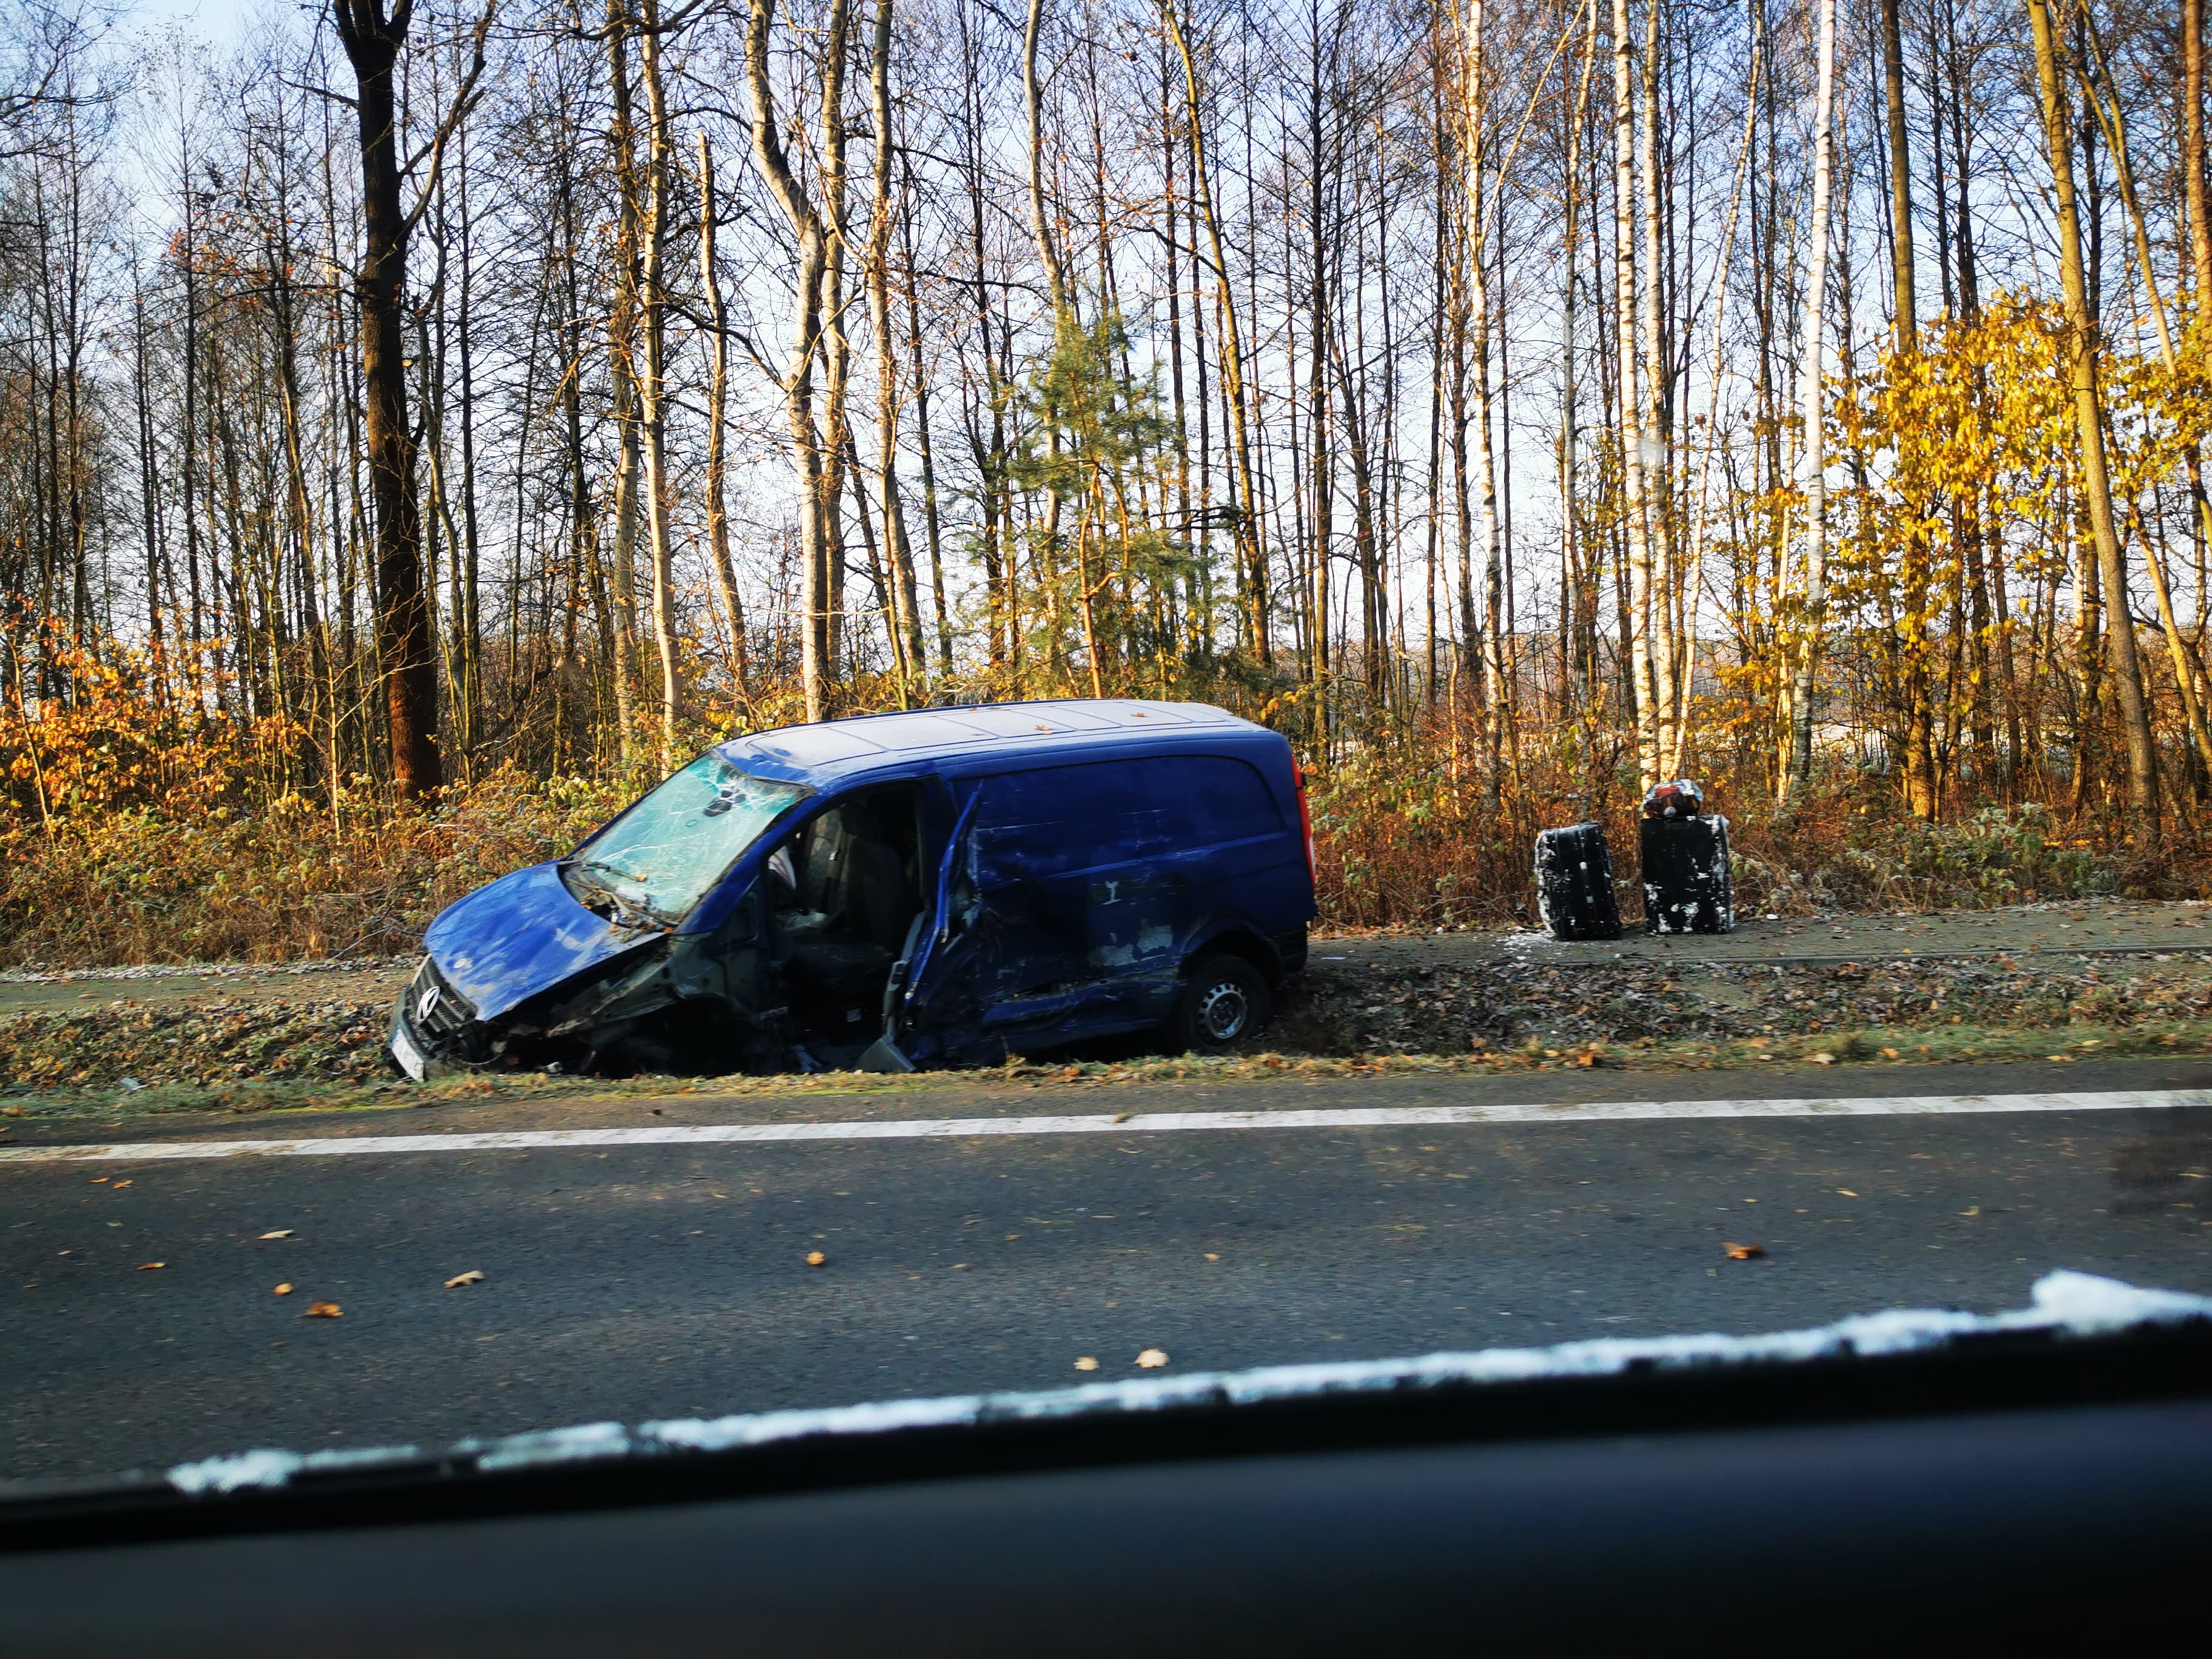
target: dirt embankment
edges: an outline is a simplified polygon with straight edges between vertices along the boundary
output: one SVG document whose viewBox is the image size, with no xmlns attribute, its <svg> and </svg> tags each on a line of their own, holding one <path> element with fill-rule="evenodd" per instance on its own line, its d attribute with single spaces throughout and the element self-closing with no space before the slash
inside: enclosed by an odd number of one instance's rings
<svg viewBox="0 0 2212 1659">
<path fill-rule="evenodd" d="M 2212 1019 L 2212 912 L 2203 906 L 2087 903 L 1935 917 L 1857 917 L 1745 927 L 1732 935 L 1562 946 L 1525 933 L 1390 934 L 1316 939 L 1308 973 L 1289 993 L 1266 1044 L 1287 1057 L 1485 1056 L 1540 1065 L 1569 1054 L 1588 1062 L 1604 1051 L 1680 1052 L 1683 1064 L 1702 1063 L 1694 1045 L 1784 1052 L 1869 1030 L 1899 1034 L 1911 1053 L 1972 1053 L 1974 1033 L 2069 1031 L 2069 1038 L 2155 1027 L 2197 1046 L 2185 1027 Z M 131 1090 L 140 1085 L 217 1091 L 248 1082 L 369 1083 L 386 1078 L 381 1045 L 389 1006 L 413 967 L 408 958 L 269 968 L 142 969 L 61 976 L 11 975 L 0 984 L 0 1087 L 12 1094 Z"/>
</svg>

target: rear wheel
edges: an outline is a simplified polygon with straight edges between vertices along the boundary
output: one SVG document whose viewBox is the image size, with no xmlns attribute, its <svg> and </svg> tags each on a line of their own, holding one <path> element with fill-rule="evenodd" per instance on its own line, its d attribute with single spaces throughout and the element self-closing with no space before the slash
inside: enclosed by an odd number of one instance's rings
<svg viewBox="0 0 2212 1659">
<path fill-rule="evenodd" d="M 1192 972 L 1176 1018 L 1175 1029 L 1188 1051 L 1202 1054 L 1225 1054 L 1263 1028 L 1272 1013 L 1272 1000 L 1265 977 L 1249 962 L 1234 955 L 1219 954 L 1203 958 Z"/>
</svg>

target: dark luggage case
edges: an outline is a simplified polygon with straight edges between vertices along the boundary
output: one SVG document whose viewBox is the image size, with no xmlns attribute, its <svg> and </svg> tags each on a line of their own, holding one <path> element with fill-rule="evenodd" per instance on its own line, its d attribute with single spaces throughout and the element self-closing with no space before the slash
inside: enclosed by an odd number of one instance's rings
<svg viewBox="0 0 2212 1659">
<path fill-rule="evenodd" d="M 1621 927 L 1608 848 L 1602 824 L 1593 821 L 1540 832 L 1535 842 L 1535 876 L 1540 920 L 1552 937 L 1562 940 L 1618 939 Z"/>
<path fill-rule="evenodd" d="M 1726 817 L 1716 815 L 1668 818 L 1648 817 L 1640 820 L 1642 878 L 1644 897 L 1644 931 L 1648 933 L 1719 933 L 1732 931 L 1734 921 Z"/>
</svg>

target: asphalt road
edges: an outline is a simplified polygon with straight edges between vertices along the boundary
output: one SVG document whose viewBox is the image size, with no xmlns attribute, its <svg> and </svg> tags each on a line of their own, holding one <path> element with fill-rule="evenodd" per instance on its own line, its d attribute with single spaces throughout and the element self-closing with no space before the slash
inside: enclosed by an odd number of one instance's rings
<svg viewBox="0 0 2212 1659">
<path fill-rule="evenodd" d="M 0 1164 L 0 1478 L 94 1474 L 245 1448 L 427 1442 L 599 1419 L 690 1415 L 1133 1376 L 1140 1350 L 1162 1349 L 1176 1371 L 1672 1332 L 1777 1329 L 1893 1305 L 2018 1306 L 2037 1274 L 2060 1266 L 2212 1293 L 2212 1104 L 2159 1109 L 1200 1131 L 363 1153 L 345 1157 Z M 1256 1084 L 1195 1090 L 1006 1091 L 814 1103 L 816 1117 L 939 1116 L 1724 1097 L 2212 1088 L 2212 1066 L 2179 1061 L 2082 1065 Z M 468 1118 L 446 1113 L 172 1129 L 184 1138 L 466 1130 Z M 647 1120 L 634 1102 L 534 1108 L 539 1126 Z M 689 1121 L 735 1121 L 747 1108 L 685 1100 Z M 1726 1243 L 1761 1244 L 1758 1260 L 1729 1260 Z M 301 1317 L 313 1301 L 337 1303 L 341 1317 Z"/>
</svg>

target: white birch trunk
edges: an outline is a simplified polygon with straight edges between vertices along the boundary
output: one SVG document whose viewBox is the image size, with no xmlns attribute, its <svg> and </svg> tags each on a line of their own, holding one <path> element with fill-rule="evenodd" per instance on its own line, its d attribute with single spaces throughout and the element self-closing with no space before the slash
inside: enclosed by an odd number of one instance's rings
<svg viewBox="0 0 2212 1659">
<path fill-rule="evenodd" d="M 1645 450 L 1638 343 L 1633 38 L 1630 31 L 1627 0 L 1613 0 L 1615 313 L 1620 431 L 1630 578 L 1630 651 L 1641 787 L 1656 782 L 1660 769 L 1657 702 L 1651 662 L 1652 562 L 1646 506 Z"/>
<path fill-rule="evenodd" d="M 660 719 L 662 769 L 672 773 L 678 764 L 682 698 L 680 651 L 676 634 L 665 407 L 666 305 L 664 280 L 666 229 L 670 210 L 671 139 L 661 65 L 658 0 L 642 0 L 641 57 L 649 123 L 647 137 L 647 198 L 641 252 L 641 304 L 644 351 L 639 390 L 652 594 L 653 628 L 661 672 Z"/>
</svg>

